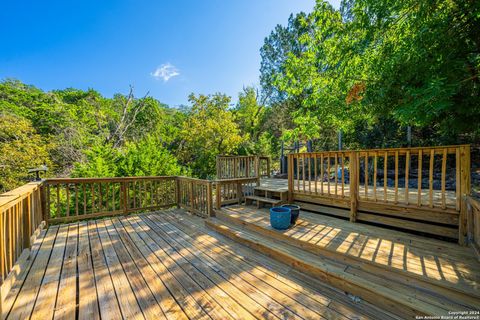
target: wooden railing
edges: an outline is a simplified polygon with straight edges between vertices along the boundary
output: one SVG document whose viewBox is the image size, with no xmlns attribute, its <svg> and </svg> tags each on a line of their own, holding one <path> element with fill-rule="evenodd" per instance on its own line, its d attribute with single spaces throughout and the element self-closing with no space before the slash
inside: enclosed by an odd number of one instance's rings
<svg viewBox="0 0 480 320">
<path fill-rule="evenodd" d="M 258 159 L 258 169 L 259 177 L 270 177 L 271 175 L 271 158 L 269 157 L 263 156 L 259 156 Z"/>
<path fill-rule="evenodd" d="M 177 200 L 178 206 L 204 217 L 211 216 L 213 208 L 213 202 L 212 181 L 185 177 L 177 177 Z"/>
<path fill-rule="evenodd" d="M 254 156 L 218 156 L 216 161 L 217 175 L 217 179 L 228 179 L 245 178 L 268 177 L 270 176 L 270 157 Z"/>
<path fill-rule="evenodd" d="M 478 261 L 480 258 L 480 200 L 472 197 L 468 195 L 467 199 L 467 204 L 468 238 L 469 242 L 473 248 L 476 253 Z"/>
<path fill-rule="evenodd" d="M 255 187 L 259 185 L 259 178 L 238 178 L 236 179 L 231 179 L 215 180 L 215 193 L 216 203 L 215 208 L 220 209 L 223 205 L 227 205 L 236 203 L 240 203 L 244 200 L 244 196 L 253 195 Z"/>
<path fill-rule="evenodd" d="M 213 207 L 219 208 L 225 205 L 242 202 L 245 196 L 253 194 L 253 188 L 259 184 L 259 178 L 243 178 L 216 180 L 207 180 L 185 177 L 167 176 L 163 177 L 135 177 L 113 178 L 72 178 L 50 179 L 45 180 L 43 186 L 45 197 L 45 221 L 49 224 L 62 223 L 100 217 L 127 214 L 138 211 L 150 211 L 168 207 L 177 206 L 203 217 L 214 216 Z"/>
<path fill-rule="evenodd" d="M 32 182 L 6 193 L 2 194 L 0 198 L 0 274 L 1 279 L 0 306 L 7 294 L 16 278 L 22 270 L 24 264 L 28 258 L 31 245 L 43 226 L 41 182 Z"/>
<path fill-rule="evenodd" d="M 163 177 L 136 177 L 114 178 L 91 178 L 47 179 L 44 184 L 46 197 L 46 222 L 51 223 L 67 222 L 110 215 L 125 214 L 137 211 L 154 210 L 175 205 L 177 204 L 176 193 L 176 177 L 171 176 Z"/>
<path fill-rule="evenodd" d="M 466 145 L 435 147 L 387 149 L 301 153 L 289 155 L 289 196 L 291 201 L 296 200 L 343 208 L 350 210 L 349 218 L 354 222 L 358 217 L 357 212 L 362 211 L 363 220 L 376 223 L 393 224 L 410 229 L 416 228 L 413 223 L 407 222 L 398 223 L 390 218 L 376 217 L 370 216 L 367 212 L 446 225 L 458 227 L 458 232 L 441 227 L 427 227 L 427 233 L 444 234 L 449 237 L 458 237 L 460 242 L 464 241 L 466 234 L 466 207 L 461 200 L 463 195 L 470 195 L 470 147 Z"/>
</svg>

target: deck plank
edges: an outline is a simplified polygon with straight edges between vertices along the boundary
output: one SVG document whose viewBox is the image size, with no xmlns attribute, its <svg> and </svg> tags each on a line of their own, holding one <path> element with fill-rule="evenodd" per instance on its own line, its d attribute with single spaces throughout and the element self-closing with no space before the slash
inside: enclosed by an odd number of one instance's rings
<svg viewBox="0 0 480 320">
<path fill-rule="evenodd" d="M 57 296 L 58 296 L 55 308 L 54 319 L 71 319 L 75 317 L 76 307 L 76 300 L 72 297 L 76 297 L 77 285 L 76 281 L 77 267 L 78 230 L 78 224 L 71 224 L 68 229 L 68 234 L 61 275 Z"/>
<path fill-rule="evenodd" d="M 78 289 L 79 291 L 78 296 L 79 300 L 78 317 L 81 320 L 96 320 L 100 319 L 100 311 L 98 305 L 97 287 L 95 281 L 91 249 L 89 239 L 87 223 L 83 222 L 79 224 L 78 251 L 77 261 L 78 265 Z"/>
<path fill-rule="evenodd" d="M 142 238 L 153 254 L 148 254 L 150 261 L 150 263 L 154 268 L 158 275 L 162 280 L 188 317 L 200 319 L 208 319 L 208 316 L 199 304 L 195 300 L 185 289 L 174 275 L 173 271 L 170 267 L 176 265 L 173 261 L 166 259 L 162 248 L 150 237 L 151 233 L 147 230 L 138 228 L 134 225 L 135 232 Z"/>
<path fill-rule="evenodd" d="M 69 229 L 68 225 L 62 225 L 59 229 L 46 271 L 45 272 L 33 311 L 30 319 L 51 319 L 54 313 L 61 273 L 66 245 L 66 242 Z"/>
<path fill-rule="evenodd" d="M 20 270 L 16 277 L 16 280 L 11 287 L 3 303 L 2 308 L 3 312 L 2 319 L 4 319 L 9 311 L 10 311 L 20 291 L 25 280 L 28 275 L 35 260 L 42 244 L 45 238 L 46 238 L 47 230 L 43 229 L 39 234 L 36 241 L 32 244 L 31 252 L 30 250 L 29 256 L 22 268 L 18 268 Z M 15 269 L 12 271 L 15 272 Z"/>
<path fill-rule="evenodd" d="M 266 319 L 279 319 L 274 317 L 268 309 L 264 309 L 257 301 L 241 290 L 227 282 L 225 278 L 222 277 L 221 280 L 216 280 L 214 276 L 212 279 L 218 283 L 221 289 L 228 293 L 231 297 L 248 309 L 251 313 L 261 318 L 262 317 Z M 163 242 L 157 235 L 155 230 L 157 227 L 153 224 L 146 218 L 142 217 L 142 219 L 138 218 L 134 221 L 144 230 L 149 230 L 149 233 L 155 234 L 153 240 L 158 247 Z M 197 265 L 197 268 L 204 269 Z M 220 278 L 221 275 L 217 273 Z"/>
<path fill-rule="evenodd" d="M 241 306 L 236 306 L 230 303 L 229 299 L 220 299 L 227 295 L 216 286 L 212 283 L 206 282 L 204 277 L 192 266 L 181 259 L 177 259 L 173 258 L 178 265 L 185 271 L 187 277 L 191 277 L 193 281 L 197 282 L 203 291 L 204 290 L 210 296 L 219 298 L 218 305 L 221 309 L 222 304 L 229 307 L 227 311 L 227 313 L 230 309 L 232 313 L 226 317 L 232 317 L 236 319 L 242 318 L 243 319 L 249 319 L 248 314 L 239 312 L 239 310 L 242 310 Z M 122 219 L 122 223 L 124 224 L 126 230 L 132 237 L 138 239 L 133 239 L 137 244 L 138 242 L 134 240 L 143 241 L 137 238 L 133 227 L 127 219 Z"/>
<path fill-rule="evenodd" d="M 134 319 L 145 319 L 136 299 L 135 293 L 131 287 L 127 276 L 124 271 L 113 246 L 104 222 L 102 219 L 96 222 L 98 234 L 101 241 L 105 258 L 116 293 L 123 317 Z"/>
<path fill-rule="evenodd" d="M 157 302 L 146 281 L 142 276 L 142 271 L 137 268 L 135 259 L 134 261 L 130 255 L 129 251 L 125 246 L 115 228 L 111 219 L 105 219 L 104 222 L 106 228 L 117 257 L 124 272 L 133 291 L 139 306 L 146 319 L 165 319 L 163 312 Z M 156 279 L 152 279 L 152 281 L 156 281 Z"/>
<path fill-rule="evenodd" d="M 159 265 L 161 262 L 156 259 L 145 243 L 143 239 L 130 224 L 122 219 L 122 224 L 129 235 L 148 264 L 148 266 L 154 273 L 152 275 L 148 269 L 142 268 L 142 273 L 147 273 L 148 278 L 158 277 L 159 281 L 155 281 L 154 286 L 154 291 L 158 297 L 160 305 L 168 319 L 175 319 L 184 320 L 188 318 L 180 306 L 176 301 L 174 296 L 172 296 L 170 292 L 173 288 L 169 285 L 162 273 Z M 142 259 L 136 259 L 136 261 L 140 261 L 139 266 L 142 267 L 143 263 Z"/>
<path fill-rule="evenodd" d="M 115 291 L 114 285 L 106 262 L 105 257 L 95 221 L 88 221 L 88 235 L 90 243 L 92 258 L 93 275 L 98 295 L 98 301 L 100 314 L 102 319 L 120 319 L 122 315 Z M 83 271 L 80 275 L 83 283 L 87 282 L 87 286 L 92 284 L 92 281 Z M 79 318 L 89 319 L 87 317 L 88 311 L 79 313 Z M 82 293 L 87 293 L 88 289 L 81 284 L 80 289 Z M 80 302 L 84 301 L 89 297 L 80 296 Z M 78 311 L 84 310 L 83 308 Z"/>
</svg>

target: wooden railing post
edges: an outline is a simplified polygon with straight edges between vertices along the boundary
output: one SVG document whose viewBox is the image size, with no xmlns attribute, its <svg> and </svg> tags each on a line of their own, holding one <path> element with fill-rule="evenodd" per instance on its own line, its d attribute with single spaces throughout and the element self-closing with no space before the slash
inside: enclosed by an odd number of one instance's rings
<svg viewBox="0 0 480 320">
<path fill-rule="evenodd" d="M 127 183 L 129 182 L 123 181 L 122 180 L 121 185 L 122 201 L 121 206 L 122 204 L 122 210 L 125 215 L 128 214 L 128 200 Z"/>
<path fill-rule="evenodd" d="M 243 192 L 242 183 L 238 181 L 236 183 L 236 189 L 238 204 L 240 205 L 242 202 L 243 196 Z"/>
<path fill-rule="evenodd" d="M 22 202 L 22 218 L 21 222 L 23 223 L 23 232 L 22 236 L 23 240 L 23 248 L 30 248 L 31 242 L 30 244 L 31 225 L 32 225 L 31 216 L 32 209 L 31 202 L 31 196 L 35 193 L 32 193 L 32 195 L 28 195 Z"/>
<path fill-rule="evenodd" d="M 216 209 L 220 210 L 221 208 L 221 185 L 218 181 L 214 184 L 216 184 Z"/>
<path fill-rule="evenodd" d="M 193 185 L 193 181 L 189 181 L 189 186 L 188 184 L 189 190 L 189 196 L 190 208 L 190 212 L 192 212 L 193 214 L 194 206 L 194 202 L 193 189 L 194 191 Z"/>
<path fill-rule="evenodd" d="M 180 180 L 177 176 L 175 179 L 175 202 L 178 209 L 180 206 Z M 218 163 L 218 159 L 217 157 L 217 161 Z"/>
<path fill-rule="evenodd" d="M 460 146 L 460 190 L 461 200 L 459 222 L 459 244 L 466 245 L 467 231 L 467 196 L 469 196 L 471 191 L 470 178 L 470 145 Z"/>
<path fill-rule="evenodd" d="M 209 217 L 211 217 L 215 216 L 215 214 L 213 208 L 213 202 L 212 204 L 213 198 L 212 187 L 212 183 L 210 180 L 207 184 L 207 212 Z"/>
<path fill-rule="evenodd" d="M 352 151 L 350 154 L 350 211 L 350 221 L 355 223 L 357 214 L 358 197 L 359 189 L 359 168 L 357 167 L 358 161 L 359 156 L 357 151 Z"/>
<path fill-rule="evenodd" d="M 267 159 L 267 177 L 270 178 L 271 174 L 271 166 L 270 168 L 271 162 L 271 158 L 269 157 L 265 158 Z"/>
<path fill-rule="evenodd" d="M 45 181 L 43 181 L 40 187 L 40 192 L 41 202 L 40 200 L 41 206 L 41 212 L 42 220 L 45 221 L 46 226 L 48 226 L 48 213 L 49 215 L 47 208 L 47 199 L 46 195 L 47 191 L 47 186 Z"/>
<path fill-rule="evenodd" d="M 294 198 L 293 200 L 294 176 L 294 171 L 293 167 L 294 165 L 293 154 L 289 154 L 287 155 L 288 159 L 288 165 L 287 163 L 288 168 L 287 172 L 288 184 L 288 201 L 289 203 L 293 203 Z"/>
</svg>

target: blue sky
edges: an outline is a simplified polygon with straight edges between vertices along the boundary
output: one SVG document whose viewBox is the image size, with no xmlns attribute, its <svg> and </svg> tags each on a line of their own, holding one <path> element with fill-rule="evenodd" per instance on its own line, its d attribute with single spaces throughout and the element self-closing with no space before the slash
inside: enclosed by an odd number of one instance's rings
<svg viewBox="0 0 480 320">
<path fill-rule="evenodd" d="M 208 94 L 222 92 L 232 96 L 234 101 L 244 85 L 258 85 L 260 58 L 259 50 L 265 37 L 272 31 L 276 24 L 286 24 L 290 13 L 310 12 L 315 4 L 315 0 L 236 0 L 172 1 L 96 1 L 85 0 L 81 1 L 4 1 L 0 13 L 0 79 L 15 78 L 45 90 L 60 89 L 71 87 L 83 89 L 94 88 L 109 97 L 118 92 L 127 93 L 130 85 L 134 85 L 136 96 L 142 96 L 147 92 L 164 103 L 174 106 L 187 103 L 187 97 L 191 92 Z M 338 8 L 338 1 L 332 1 L 333 5 Z"/>
</svg>

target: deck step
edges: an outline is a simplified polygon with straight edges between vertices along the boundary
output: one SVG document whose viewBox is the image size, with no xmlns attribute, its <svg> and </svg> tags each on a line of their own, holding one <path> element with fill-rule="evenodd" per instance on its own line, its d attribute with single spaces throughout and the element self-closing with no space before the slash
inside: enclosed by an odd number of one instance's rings
<svg viewBox="0 0 480 320">
<path fill-rule="evenodd" d="M 426 278 L 416 274 L 403 270 L 384 265 L 380 265 L 374 262 L 363 259 L 321 246 L 289 236 L 270 227 L 265 227 L 255 223 L 249 223 L 240 218 L 233 216 L 222 211 L 216 213 L 217 218 L 257 233 L 268 238 L 280 241 L 316 255 L 344 263 L 370 273 L 376 274 L 390 280 L 401 281 L 427 292 L 446 297 L 451 301 L 466 308 L 470 308 L 475 309 L 480 303 L 480 291 L 473 288 L 460 285 L 457 283 L 449 283 L 430 278 Z"/>
<path fill-rule="evenodd" d="M 315 277 L 323 282 L 367 301 L 400 316 L 433 315 L 447 314 L 449 310 L 465 310 L 465 307 L 460 307 L 436 297 L 422 290 L 401 282 L 386 279 L 379 275 L 367 272 L 343 261 L 339 261 L 323 256 L 319 256 L 305 250 L 301 250 L 297 247 L 271 238 L 226 221 L 214 218 L 205 221 L 206 226 L 223 235 L 291 266 L 299 271 Z"/>
<path fill-rule="evenodd" d="M 245 199 L 257 201 L 267 203 L 271 203 L 269 204 L 275 205 L 279 204 L 283 201 L 282 200 L 269 198 L 265 197 L 250 195 L 251 196 L 246 196 Z"/>
</svg>

